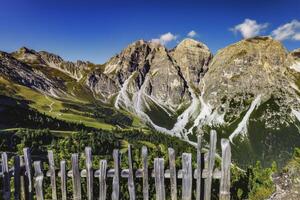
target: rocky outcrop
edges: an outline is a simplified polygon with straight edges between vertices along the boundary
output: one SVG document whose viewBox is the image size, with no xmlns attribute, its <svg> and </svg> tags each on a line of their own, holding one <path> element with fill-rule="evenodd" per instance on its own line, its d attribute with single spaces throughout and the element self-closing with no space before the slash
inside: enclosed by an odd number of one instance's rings
<svg viewBox="0 0 300 200">
<path fill-rule="evenodd" d="M 94 71 L 89 74 L 87 79 L 86 82 L 87 86 L 96 94 L 93 95 L 98 96 L 100 96 L 100 99 L 109 99 L 115 94 L 119 91 L 119 89 L 121 88 L 117 87 L 117 82 L 101 72 Z"/>
<path fill-rule="evenodd" d="M 288 53 L 281 43 L 269 37 L 257 37 L 249 39 L 243 40 L 227 47 L 219 51 L 213 59 L 210 65 L 207 73 L 204 78 L 203 85 L 205 88 L 204 98 L 208 103 L 214 107 L 218 107 L 222 106 L 221 110 L 230 113 L 232 119 L 238 117 L 249 105 L 249 101 L 253 100 L 261 94 L 262 101 L 268 100 L 271 96 L 285 97 L 284 102 L 297 103 L 295 100 L 295 92 L 291 89 L 289 79 L 286 75 L 287 68 L 286 63 Z M 236 109 L 232 109 L 234 104 Z"/>
<path fill-rule="evenodd" d="M 170 51 L 160 44 L 141 40 L 134 42 L 117 55 L 108 61 L 103 68 L 94 71 L 87 76 L 86 83 L 93 91 L 97 95 L 101 96 L 104 101 L 109 102 L 114 101 L 114 106 L 118 109 L 126 109 L 136 114 L 150 125 L 160 131 L 172 134 L 179 134 L 184 131 L 185 127 L 199 112 L 199 107 L 200 101 L 196 98 L 199 94 L 199 89 L 198 84 L 206 72 L 212 55 L 207 47 L 201 43 L 191 39 L 186 39 L 176 47 Z M 185 110 L 186 106 L 190 108 Z"/>
<path fill-rule="evenodd" d="M 281 43 L 269 37 L 257 37 L 246 39 L 219 50 L 210 63 L 209 68 L 200 85 L 203 92 L 201 96 L 203 99 L 201 109 L 207 111 L 205 115 L 201 120 L 198 127 L 207 131 L 211 128 L 217 129 L 224 137 L 228 137 L 233 144 L 236 159 L 240 160 L 244 160 L 246 165 L 257 160 L 262 160 L 269 165 L 274 158 L 281 165 L 288 157 L 286 152 L 291 153 L 291 149 L 300 144 L 299 131 L 298 127 L 300 118 L 299 83 L 299 79 L 292 74 L 290 66 L 291 62 L 289 57 L 296 54 L 294 52 L 289 55 L 287 51 Z M 246 162 L 242 156 L 249 154 Z M 217 120 L 218 123 L 210 123 L 211 119 Z"/>
<path fill-rule="evenodd" d="M 183 75 L 188 82 L 196 87 L 198 87 L 198 85 L 201 79 L 204 75 L 208 69 L 208 66 L 212 58 L 212 54 L 209 49 L 206 45 L 202 43 L 192 39 L 184 39 L 183 41 L 178 44 L 175 48 L 170 51 L 170 54 L 174 60 L 175 60 L 177 65 L 180 66 Z"/>
<path fill-rule="evenodd" d="M 55 83 L 51 80 L 47 78 L 47 75 L 40 73 L 36 73 L 31 67 L 24 63 L 17 60 L 9 54 L 4 52 L 0 52 L 0 75 L 1 75 L 7 78 L 16 83 L 32 88 L 36 89 L 42 92 L 47 93 L 50 95 L 55 95 L 59 93 L 60 93 L 61 89 L 55 86 Z M 28 58 L 26 59 L 30 59 L 32 58 Z"/>
<path fill-rule="evenodd" d="M 17 59 L 28 64 L 54 68 L 63 72 L 70 76 L 78 81 L 82 78 L 89 69 L 89 64 L 88 62 L 78 61 L 74 63 L 73 62 L 65 61 L 59 56 L 45 51 L 36 52 L 25 47 L 21 47 L 18 51 L 12 53 L 13 56 Z"/>
<path fill-rule="evenodd" d="M 146 89 L 142 92 L 150 96 L 158 102 L 175 109 L 181 103 L 189 98 L 186 81 L 183 76 L 180 67 L 174 63 L 173 59 L 171 58 L 167 49 L 163 46 L 159 44 L 140 40 L 130 45 L 119 54 L 108 61 L 105 65 L 103 75 L 98 75 L 98 80 L 110 80 L 109 82 L 101 81 L 98 82 L 98 87 L 93 87 L 95 93 L 99 93 L 106 91 L 108 97 L 116 92 L 116 87 L 120 91 L 126 91 L 130 97 L 129 100 L 136 93 L 141 90 L 143 84 Z M 94 79 L 96 73 L 91 73 L 88 77 L 87 85 L 96 85 L 89 82 L 89 81 Z"/>
</svg>

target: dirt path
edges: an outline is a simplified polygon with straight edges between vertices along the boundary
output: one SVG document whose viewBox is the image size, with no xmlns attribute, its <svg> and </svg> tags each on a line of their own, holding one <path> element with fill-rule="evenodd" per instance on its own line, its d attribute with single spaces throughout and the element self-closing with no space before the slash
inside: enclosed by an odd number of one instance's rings
<svg viewBox="0 0 300 200">
<path fill-rule="evenodd" d="M 48 105 L 50 109 L 49 108 L 49 112 L 52 112 L 53 110 L 53 105 L 56 103 L 50 99 L 47 95 L 45 95 L 46 99 L 51 102 L 49 105 Z"/>
</svg>

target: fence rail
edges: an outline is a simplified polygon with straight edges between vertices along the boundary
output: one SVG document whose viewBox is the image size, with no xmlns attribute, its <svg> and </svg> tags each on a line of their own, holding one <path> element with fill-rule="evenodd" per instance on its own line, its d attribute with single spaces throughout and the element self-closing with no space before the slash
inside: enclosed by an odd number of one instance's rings
<svg viewBox="0 0 300 200">
<path fill-rule="evenodd" d="M 79 165 L 79 153 L 71 154 L 71 169 L 67 172 L 65 160 L 60 161 L 58 173 L 54 161 L 54 155 L 52 151 L 48 151 L 48 157 L 49 169 L 47 172 L 43 170 L 41 161 L 36 161 L 32 162 L 29 148 L 24 148 L 22 157 L 18 155 L 14 157 L 14 166 L 9 168 L 7 153 L 3 152 L 1 156 L 1 168 L 0 177 L 2 177 L 2 185 L 1 190 L 2 199 L 9 200 L 13 196 L 15 200 L 22 199 L 32 200 L 34 196 L 38 200 L 44 200 L 44 193 L 45 187 L 43 183 L 45 178 L 49 178 L 52 195 L 52 200 L 62 199 L 67 200 L 67 179 L 71 177 L 72 181 L 73 199 L 78 200 L 82 199 L 82 193 L 81 182 L 82 178 L 86 179 L 86 199 L 90 200 L 97 199 L 103 200 L 107 199 L 107 179 L 112 177 L 112 191 L 111 196 L 112 200 L 120 200 L 120 178 L 128 178 L 128 189 L 130 200 L 136 200 L 136 191 L 135 184 L 136 178 L 142 178 L 142 186 L 143 200 L 149 200 L 149 179 L 154 177 L 155 185 L 155 196 L 157 200 L 165 200 L 166 196 L 165 179 L 169 179 L 170 194 L 171 200 L 177 200 L 178 196 L 178 190 L 177 181 L 181 180 L 182 183 L 181 194 L 183 200 L 191 200 L 194 191 L 196 200 L 202 199 L 207 200 L 211 200 L 212 183 L 212 179 L 220 179 L 219 200 L 230 200 L 230 175 L 231 155 L 230 142 L 226 139 L 221 140 L 222 157 L 221 164 L 221 169 L 215 168 L 215 160 L 217 139 L 217 135 L 215 131 L 211 131 L 209 149 L 208 153 L 203 155 L 202 151 L 202 137 L 198 136 L 196 167 L 193 171 L 192 164 L 192 157 L 191 153 L 182 153 L 182 169 L 177 170 L 175 162 L 175 151 L 171 148 L 168 149 L 169 166 L 164 170 L 165 162 L 163 158 L 155 158 L 153 170 L 151 171 L 148 164 L 148 149 L 144 146 L 141 151 L 142 165 L 142 169 L 133 169 L 131 148 L 128 144 L 128 169 L 120 169 L 120 154 L 118 149 L 113 150 L 114 169 L 108 169 L 107 160 L 100 160 L 99 165 L 99 169 L 92 169 L 92 152 L 90 147 L 85 147 L 85 169 L 80 170 Z M 99 196 L 96 197 L 92 192 L 97 188 L 93 188 L 95 179 L 99 180 Z M 56 179 L 60 179 L 60 197 L 58 197 L 58 185 Z M 14 191 L 11 187 L 11 179 L 13 179 L 13 183 Z M 194 181 L 197 186 L 192 186 Z"/>
</svg>

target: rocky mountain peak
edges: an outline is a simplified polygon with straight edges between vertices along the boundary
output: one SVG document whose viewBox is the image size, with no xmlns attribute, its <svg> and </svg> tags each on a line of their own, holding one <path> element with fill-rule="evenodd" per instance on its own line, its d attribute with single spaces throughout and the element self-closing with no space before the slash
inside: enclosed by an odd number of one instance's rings
<svg viewBox="0 0 300 200">
<path fill-rule="evenodd" d="M 53 68 L 55 68 L 67 74 L 73 78 L 79 81 L 83 76 L 88 69 L 89 69 L 88 64 L 89 63 L 85 62 L 78 60 L 78 61 L 74 63 L 75 62 L 64 61 L 60 56 L 44 51 L 40 51 L 39 53 L 41 57 L 47 64 L 49 66 Z"/>
<path fill-rule="evenodd" d="M 231 56 L 235 58 L 237 57 L 250 56 L 260 59 L 261 61 L 266 58 L 270 61 L 272 61 L 272 59 L 268 57 L 271 56 L 276 59 L 274 59 L 274 64 L 278 65 L 284 62 L 285 59 L 287 55 L 287 51 L 280 41 L 275 40 L 271 37 L 267 36 L 259 36 L 251 38 L 242 40 L 227 47 L 218 51 L 216 56 L 224 56 L 224 55 L 229 57 Z"/>
<path fill-rule="evenodd" d="M 20 48 L 17 52 L 21 54 L 28 54 L 29 53 L 34 54 L 37 52 L 24 46 Z"/>
<path fill-rule="evenodd" d="M 45 65 L 45 63 L 41 57 L 40 57 L 39 53 L 32 49 L 30 49 L 26 47 L 21 47 L 20 49 L 14 52 L 12 52 L 12 56 L 18 60 L 20 60 L 20 61 L 32 64 L 36 64 Z"/>
<path fill-rule="evenodd" d="M 207 51 L 211 51 L 209 49 L 205 44 L 191 38 L 186 38 L 180 42 L 175 48 L 177 49 L 186 48 L 190 49 L 191 48 L 203 49 Z"/>
<path fill-rule="evenodd" d="M 181 68 L 183 75 L 189 83 L 190 83 L 197 86 L 199 84 L 200 80 L 206 72 L 208 68 L 209 63 L 213 57 L 212 54 L 209 49 L 206 45 L 193 39 L 187 38 L 178 44 L 175 48 L 170 51 L 170 54 L 172 57 Z"/>
<path fill-rule="evenodd" d="M 64 61 L 61 57 L 55 54 L 47 52 L 48 51 L 39 51 L 39 53 L 43 59 L 47 61 L 48 62 L 50 62 L 58 64 Z"/>
<path fill-rule="evenodd" d="M 142 46 L 149 46 L 151 48 L 163 48 L 163 49 L 165 48 L 163 44 L 162 46 L 162 44 L 158 42 L 148 41 L 141 39 L 142 40 L 138 40 L 132 43 L 126 48 L 125 49 L 133 47 L 131 48 L 134 48 Z"/>
<path fill-rule="evenodd" d="M 266 65 L 270 65 L 274 67 L 269 70 L 275 69 L 277 67 L 283 67 L 285 61 L 287 57 L 287 51 L 284 47 L 279 41 L 275 40 L 270 37 L 266 37 L 260 36 L 261 37 L 256 37 L 242 40 L 225 48 L 218 51 L 211 64 L 211 65 L 216 67 L 221 68 L 220 66 L 224 65 L 228 65 L 230 63 L 234 64 L 240 70 L 244 68 L 249 70 L 248 66 L 256 64 L 255 66 L 258 67 L 258 66 L 262 67 Z"/>
<path fill-rule="evenodd" d="M 270 36 L 255 36 L 253 37 L 244 39 L 244 40 L 249 41 L 255 42 L 264 41 L 274 41 L 274 39 Z"/>
<path fill-rule="evenodd" d="M 129 45 L 124 49 L 117 55 L 109 60 L 106 64 L 104 72 L 106 74 L 112 74 L 121 73 L 124 75 L 120 81 L 122 83 L 127 79 L 132 72 L 140 70 L 145 71 L 142 73 L 146 73 L 147 69 L 142 69 L 151 63 L 153 58 L 156 56 L 162 56 L 167 57 L 168 52 L 164 46 L 160 44 L 143 40 L 139 40 Z"/>
<path fill-rule="evenodd" d="M 247 102 L 252 101 L 259 96 L 264 101 L 270 98 L 276 96 L 280 98 L 284 97 L 286 102 L 290 101 L 295 92 L 289 89 L 289 79 L 286 75 L 286 69 L 287 51 L 280 42 L 275 40 L 270 37 L 253 37 L 255 38 L 246 39 L 238 42 L 218 51 L 209 66 L 209 69 L 204 78 L 203 85 L 205 88 L 205 98 L 209 103 L 215 107 L 222 106 L 229 114 L 237 116 L 249 106 Z M 228 107 L 234 103 L 235 105 L 239 105 L 241 108 L 232 110 Z M 285 95 L 281 94 L 282 88 L 286 88 Z M 238 112 L 234 114 L 237 110 Z"/>
<path fill-rule="evenodd" d="M 128 105 L 132 103 L 119 103 L 126 98 L 128 102 L 130 98 L 124 97 L 125 92 L 130 93 L 130 96 L 137 95 L 138 90 L 145 90 L 141 92 L 146 94 L 156 102 L 164 102 L 170 106 L 175 107 L 179 105 L 182 101 L 188 97 L 187 87 L 186 82 L 181 72 L 181 69 L 175 64 L 168 51 L 163 45 L 149 41 L 139 40 L 129 45 L 118 54 L 109 60 L 105 65 L 103 73 L 94 73 L 89 76 L 87 85 L 90 85 L 97 94 L 102 94 L 102 96 L 110 96 L 114 94 L 116 90 L 120 90 L 119 98 L 117 98 L 116 108 L 119 104 Z M 106 86 L 105 82 L 109 82 Z M 94 84 L 96 82 L 99 84 Z"/>
<path fill-rule="evenodd" d="M 40 51 L 38 52 L 34 50 L 24 47 L 22 47 L 17 51 L 10 54 L 16 59 L 32 66 L 39 67 L 49 67 L 54 68 L 63 72 L 73 78 L 78 80 L 82 78 L 85 70 L 88 70 L 88 62 L 78 61 L 74 63 L 73 62 L 65 61 L 59 56 L 55 54 L 47 52 L 48 51 Z"/>
</svg>

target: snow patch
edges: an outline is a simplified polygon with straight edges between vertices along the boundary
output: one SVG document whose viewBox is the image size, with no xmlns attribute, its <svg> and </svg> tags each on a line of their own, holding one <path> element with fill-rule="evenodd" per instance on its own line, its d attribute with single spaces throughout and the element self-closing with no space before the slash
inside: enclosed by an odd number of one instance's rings
<svg viewBox="0 0 300 200">
<path fill-rule="evenodd" d="M 300 72 L 300 62 L 298 61 L 296 62 L 292 65 L 291 64 L 290 68 L 298 72 Z"/>
<path fill-rule="evenodd" d="M 293 109 L 292 108 L 292 113 L 298 120 L 300 123 L 300 112 Z"/>
<path fill-rule="evenodd" d="M 120 103 L 123 102 L 126 107 L 129 108 L 133 107 L 132 104 L 132 103 L 127 92 L 128 86 L 132 77 L 136 74 L 134 73 L 132 73 L 125 81 L 122 86 L 116 98 L 115 105 L 114 103 L 115 108 L 120 109 Z"/>
<path fill-rule="evenodd" d="M 142 103 L 146 103 L 147 107 L 151 108 L 150 107 L 146 102 L 144 98 L 146 86 L 149 81 L 149 76 L 146 76 L 145 80 L 143 84 L 138 92 L 134 94 L 134 101 L 133 106 L 134 104 L 134 109 L 137 115 L 141 117 L 141 119 L 145 120 L 147 122 L 156 130 L 173 136 L 173 133 L 169 130 L 163 127 L 161 127 L 155 124 L 148 115 L 144 112 Z"/>
<path fill-rule="evenodd" d="M 150 75 L 146 75 L 144 82 L 139 90 L 133 94 L 132 98 L 129 97 L 128 92 L 128 86 L 133 75 L 133 73 L 124 83 L 118 94 L 116 98 L 115 105 L 116 109 L 120 109 L 120 105 L 125 105 L 127 109 L 129 109 L 136 113 L 139 117 L 151 126 L 156 130 L 160 132 L 181 138 L 182 140 L 190 142 L 188 138 L 188 135 L 194 127 L 198 126 L 201 123 L 206 119 L 211 124 L 220 124 L 224 123 L 224 114 L 220 115 L 217 111 L 212 112 L 212 107 L 203 100 L 204 89 L 202 92 L 200 98 L 191 87 L 188 88 L 192 99 L 190 104 L 177 118 L 176 122 L 171 129 L 164 128 L 154 123 L 150 117 L 145 113 L 145 109 L 151 110 L 150 103 L 153 103 L 161 108 L 165 112 L 171 117 L 175 112 L 173 109 L 169 110 L 163 104 L 159 102 L 154 98 L 145 92 L 147 86 L 150 80 Z M 197 118 L 196 119 L 192 128 L 187 131 L 186 128 L 187 124 L 193 119 Z"/>
<path fill-rule="evenodd" d="M 215 109 L 213 113 L 207 117 L 206 123 L 212 126 L 213 125 L 220 125 L 225 123 L 224 119 L 225 115 L 225 112 L 221 114 L 218 113 L 217 109 Z"/>
<path fill-rule="evenodd" d="M 146 85 L 149 81 L 149 76 L 146 76 L 146 77 L 143 84 L 142 85 L 140 89 L 137 93 L 138 94 L 134 94 L 134 101 L 133 105 L 134 103 L 134 108 L 137 113 L 137 114 L 142 111 L 142 113 L 144 109 L 143 108 L 143 104 L 142 106 L 143 102 L 144 102 L 146 107 L 150 110 L 150 106 L 146 101 L 143 101 L 143 96 L 145 93 Z"/>
<path fill-rule="evenodd" d="M 242 120 L 238 125 L 236 129 L 234 131 L 229 137 L 229 139 L 231 142 L 232 143 L 233 138 L 240 134 L 242 134 L 244 136 L 246 135 L 248 130 L 247 129 L 249 119 L 253 111 L 260 105 L 261 101 L 261 95 L 258 95 L 252 102 L 250 107 L 246 113 Z"/>
<path fill-rule="evenodd" d="M 192 97 L 192 102 L 190 106 L 177 118 L 177 122 L 176 122 L 171 130 L 159 126 L 154 123 L 151 119 L 144 111 L 143 104 L 149 109 L 150 107 L 145 99 L 145 97 L 149 98 L 152 101 L 162 109 L 170 116 L 173 115 L 167 109 L 153 98 L 145 93 L 145 89 L 149 80 L 149 76 L 146 76 L 145 80 L 142 86 L 138 92 L 138 93 L 134 95 L 134 104 L 135 112 L 143 119 L 147 122 L 155 129 L 158 131 L 174 136 L 174 135 L 181 138 L 181 134 L 193 113 L 195 109 L 199 106 L 199 101 L 197 97 L 191 89 L 190 90 Z"/>
<path fill-rule="evenodd" d="M 174 133 L 180 133 L 184 131 L 185 127 L 194 113 L 195 113 L 195 111 L 199 109 L 200 103 L 199 99 L 198 98 L 192 89 L 189 86 L 189 92 L 191 93 L 192 101 L 189 107 L 179 116 L 178 115 L 177 121 L 173 127 L 171 131 Z M 186 134 L 185 137 L 187 137 Z"/>
<path fill-rule="evenodd" d="M 212 111 L 212 106 L 208 103 L 205 102 L 203 96 L 204 96 L 205 88 L 205 82 L 203 82 L 203 88 L 199 99 L 200 99 L 201 110 L 199 114 L 195 120 L 193 125 L 188 131 L 186 134 L 191 134 L 194 128 L 204 124 L 205 120 L 206 119 L 211 115 Z"/>
<path fill-rule="evenodd" d="M 204 124 L 205 119 L 211 115 L 212 111 L 212 106 L 208 103 L 205 102 L 202 95 L 200 97 L 201 109 L 200 113 L 195 120 L 193 126 L 189 129 L 188 133 L 192 133 L 193 128 L 197 127 Z"/>
</svg>

